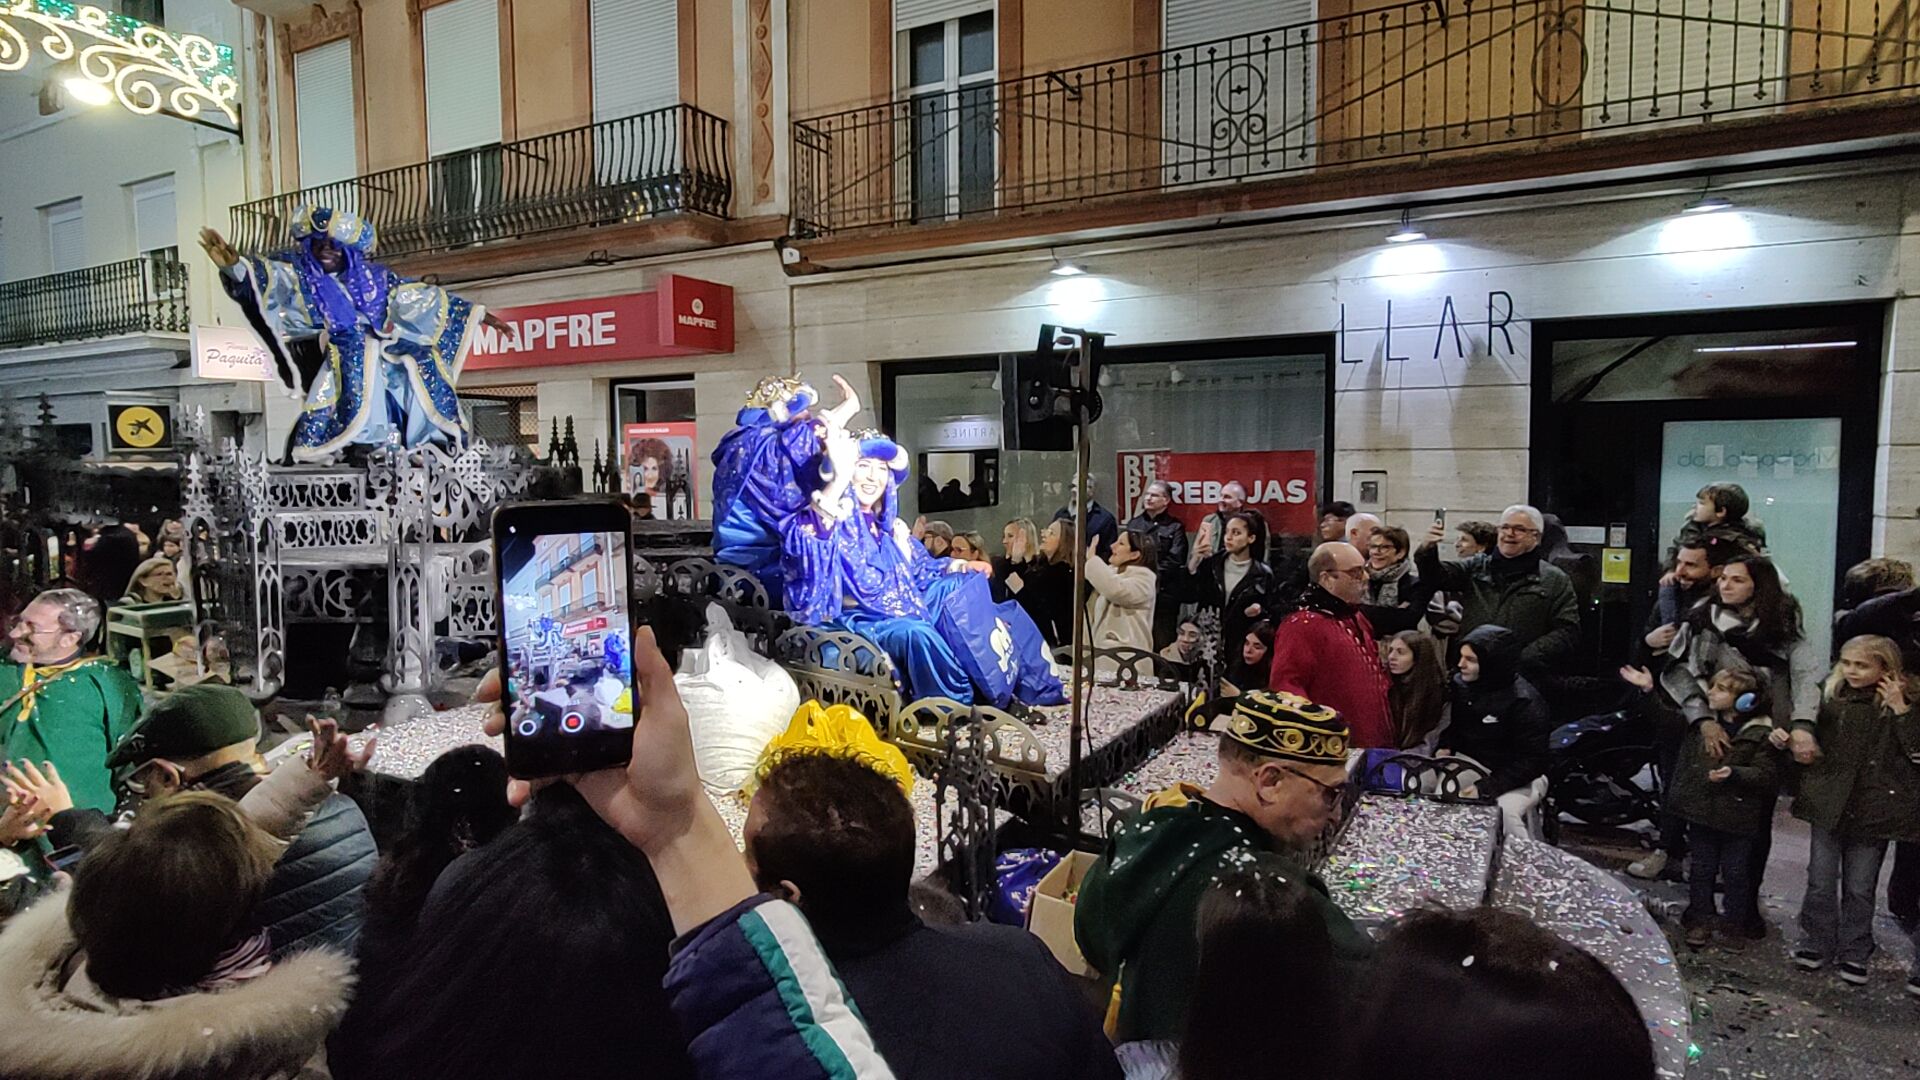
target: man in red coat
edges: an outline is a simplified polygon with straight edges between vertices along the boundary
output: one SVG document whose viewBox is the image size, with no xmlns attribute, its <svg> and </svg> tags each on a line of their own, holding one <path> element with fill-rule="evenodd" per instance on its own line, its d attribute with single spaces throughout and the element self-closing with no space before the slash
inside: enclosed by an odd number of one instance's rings
<svg viewBox="0 0 1920 1080">
<path fill-rule="evenodd" d="M 1356 605 L 1366 598 L 1368 577 L 1363 554 L 1345 540 L 1321 544 L 1309 557 L 1307 569 L 1310 585 L 1301 598 L 1301 609 L 1286 617 L 1277 628 L 1268 688 L 1295 693 L 1338 711 L 1350 728 L 1352 745 L 1364 748 L 1396 747 L 1388 696 L 1389 677 L 1384 668 L 1370 623 Z"/>
</svg>

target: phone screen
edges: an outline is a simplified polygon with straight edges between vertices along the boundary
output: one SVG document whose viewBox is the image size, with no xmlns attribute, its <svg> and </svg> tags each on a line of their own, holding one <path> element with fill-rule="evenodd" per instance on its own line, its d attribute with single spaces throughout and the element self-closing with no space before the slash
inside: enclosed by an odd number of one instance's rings
<svg viewBox="0 0 1920 1080">
<path fill-rule="evenodd" d="M 604 767 L 629 760 L 637 696 L 630 692 L 632 683 L 629 537 L 623 509 L 590 504 L 503 507 L 494 523 L 501 587 L 500 617 L 509 769 L 516 777 L 542 776 Z"/>
</svg>

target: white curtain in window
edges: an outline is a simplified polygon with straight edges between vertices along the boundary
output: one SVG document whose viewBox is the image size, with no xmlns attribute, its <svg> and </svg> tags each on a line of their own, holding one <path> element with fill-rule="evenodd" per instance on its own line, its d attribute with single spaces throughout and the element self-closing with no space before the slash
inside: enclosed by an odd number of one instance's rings
<svg viewBox="0 0 1920 1080">
<path fill-rule="evenodd" d="M 501 81 L 497 0 L 453 0 L 426 10 L 423 15 L 423 45 L 425 68 L 428 150 L 431 157 L 502 141 Z"/>
<path fill-rule="evenodd" d="M 1319 41 L 1316 0 L 1164 0 L 1163 47 L 1176 51 L 1162 65 L 1163 136 L 1170 183 L 1206 182 L 1312 163 Z"/>
<path fill-rule="evenodd" d="M 590 15 L 594 120 L 598 122 L 617 119 L 679 104 L 677 0 L 591 0 Z"/>
<path fill-rule="evenodd" d="M 179 243 L 176 217 L 174 176 L 168 175 L 130 185 L 134 216 L 136 251 L 139 255 L 164 248 L 176 247 Z"/>
<path fill-rule="evenodd" d="M 983 11 L 994 11 L 996 6 L 993 0 L 894 0 L 894 22 L 896 31 L 905 30 L 930 23 L 942 22 Z"/>
<path fill-rule="evenodd" d="M 297 160 L 301 186 L 310 187 L 348 179 L 358 174 L 353 85 L 353 67 L 351 43 L 342 39 L 294 54 L 295 121 L 297 136 Z"/>
<path fill-rule="evenodd" d="M 57 273 L 79 269 L 87 265 L 85 225 L 81 199 L 75 198 L 45 208 L 43 212 L 47 227 L 51 271 Z"/>
<path fill-rule="evenodd" d="M 1583 96 L 1586 128 L 1604 130 L 1669 119 L 1682 120 L 1708 114 L 1782 104 L 1782 74 L 1788 40 L 1783 0 L 1631 0 L 1603 8 L 1588 8 L 1585 36 L 1587 62 Z"/>
</svg>

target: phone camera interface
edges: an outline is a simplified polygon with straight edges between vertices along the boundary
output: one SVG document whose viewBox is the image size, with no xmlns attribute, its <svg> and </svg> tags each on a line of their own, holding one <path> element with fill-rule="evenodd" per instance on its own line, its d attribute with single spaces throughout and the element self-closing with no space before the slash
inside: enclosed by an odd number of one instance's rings
<svg viewBox="0 0 1920 1080">
<path fill-rule="evenodd" d="M 603 731 L 632 728 L 630 627 L 624 581 L 625 537 L 604 533 L 524 535 L 510 529 L 500 551 L 504 587 L 502 615 L 507 662 L 510 731 L 522 739 L 561 739 Z"/>
</svg>

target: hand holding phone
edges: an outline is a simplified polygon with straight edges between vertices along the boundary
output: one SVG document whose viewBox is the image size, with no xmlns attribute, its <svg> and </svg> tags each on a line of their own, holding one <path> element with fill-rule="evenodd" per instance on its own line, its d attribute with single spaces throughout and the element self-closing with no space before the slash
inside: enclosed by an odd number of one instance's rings
<svg viewBox="0 0 1920 1080">
<path fill-rule="evenodd" d="M 634 705 L 631 639 L 633 619 L 629 549 L 631 514 L 613 500 L 509 504 L 495 511 L 493 529 L 499 586 L 500 670 L 509 774 L 524 779 L 588 771 L 626 763 L 630 758 L 634 721 Z"/>
</svg>

